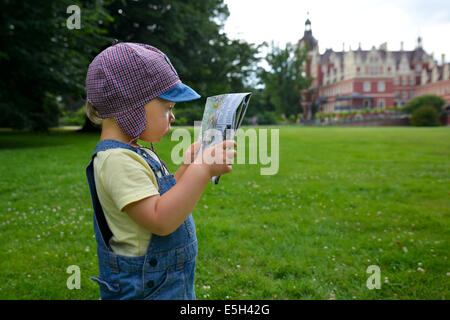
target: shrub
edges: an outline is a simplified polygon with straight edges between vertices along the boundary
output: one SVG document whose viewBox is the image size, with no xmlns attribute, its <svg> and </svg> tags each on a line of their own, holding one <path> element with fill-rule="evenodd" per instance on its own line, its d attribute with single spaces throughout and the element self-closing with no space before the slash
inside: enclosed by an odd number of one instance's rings
<svg viewBox="0 0 450 320">
<path fill-rule="evenodd" d="M 275 112 L 267 111 L 262 112 L 264 113 L 259 113 L 256 115 L 258 119 L 258 124 L 276 124 L 277 122 L 277 118 Z"/>
<path fill-rule="evenodd" d="M 410 121 L 411 125 L 416 126 L 437 126 L 440 124 L 439 121 L 439 117 L 438 112 L 437 112 L 435 107 L 427 105 L 423 105 L 415 110 L 412 114 Z"/>
<path fill-rule="evenodd" d="M 396 107 L 392 106 L 388 106 L 386 109 L 390 112 L 395 112 L 396 111 Z"/>
<path fill-rule="evenodd" d="M 174 108 L 175 121 L 172 125 L 188 125 L 193 126 L 195 121 L 201 121 L 203 117 L 203 110 L 194 106 L 188 106 L 188 107 L 181 109 L 183 108 Z"/>
<path fill-rule="evenodd" d="M 65 117 L 63 123 L 64 125 L 71 126 L 81 126 L 84 124 L 85 120 L 85 106 L 84 106 L 79 109 L 75 111 L 68 111 L 65 113 Z"/>
<path fill-rule="evenodd" d="M 442 107 L 445 103 L 445 100 L 437 95 L 430 94 L 428 95 L 424 95 L 416 97 L 409 101 L 405 106 L 405 110 L 410 113 L 412 114 L 416 110 L 422 106 L 429 106 L 434 107 L 437 112 L 438 116 L 441 115 L 442 111 Z"/>
</svg>

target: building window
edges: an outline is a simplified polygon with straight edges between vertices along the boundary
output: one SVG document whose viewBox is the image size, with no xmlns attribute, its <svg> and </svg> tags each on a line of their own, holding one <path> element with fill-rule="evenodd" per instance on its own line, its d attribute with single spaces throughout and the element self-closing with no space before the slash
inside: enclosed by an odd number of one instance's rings
<svg viewBox="0 0 450 320">
<path fill-rule="evenodd" d="M 384 81 L 380 81 L 379 83 L 378 81 L 378 92 L 384 92 L 385 90 L 385 83 Z"/>
<path fill-rule="evenodd" d="M 416 71 L 420 72 L 422 70 L 422 66 L 419 64 L 417 65 L 416 66 Z"/>
<path fill-rule="evenodd" d="M 404 91 L 403 93 L 402 91 L 402 96 L 403 100 L 407 100 L 408 98 L 408 92 Z"/>
<path fill-rule="evenodd" d="M 370 106 L 370 101 L 368 99 L 364 99 L 363 103 L 364 107 L 365 108 L 369 108 Z"/>
<path fill-rule="evenodd" d="M 394 84 L 397 85 L 399 84 L 399 79 L 397 78 L 394 79 Z"/>
<path fill-rule="evenodd" d="M 415 83 L 414 82 L 414 78 L 411 78 L 410 80 L 410 84 L 412 87 Z"/>
<path fill-rule="evenodd" d="M 367 81 L 363 83 L 363 91 L 368 92 L 369 92 L 371 88 L 369 87 L 371 87 L 370 82 L 367 82 Z"/>
<path fill-rule="evenodd" d="M 371 73 L 372 75 L 376 75 L 377 73 L 377 67 L 371 67 Z"/>
<path fill-rule="evenodd" d="M 403 77 L 402 80 L 402 84 L 403 86 L 407 85 L 407 77 Z"/>
<path fill-rule="evenodd" d="M 385 100 L 383 99 L 379 99 L 378 102 L 378 108 L 384 108 L 385 106 Z"/>
</svg>

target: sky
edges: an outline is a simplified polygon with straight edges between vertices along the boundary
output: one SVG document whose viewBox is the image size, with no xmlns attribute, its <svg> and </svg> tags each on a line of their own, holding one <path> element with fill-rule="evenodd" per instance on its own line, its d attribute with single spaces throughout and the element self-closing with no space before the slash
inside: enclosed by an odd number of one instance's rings
<svg viewBox="0 0 450 320">
<path fill-rule="evenodd" d="M 445 54 L 445 61 L 450 63 L 450 0 L 329 0 L 223 0 L 228 6 L 230 14 L 225 24 L 224 30 L 231 39 L 243 39 L 250 43 L 260 44 L 264 41 L 269 42 L 273 41 L 282 47 L 288 42 L 295 43 L 303 36 L 306 18 L 310 17 L 312 34 L 319 43 L 319 52 L 323 53 L 328 47 L 337 51 L 348 50 L 350 45 L 352 49 L 357 49 L 360 42 L 362 50 L 370 50 L 374 45 L 377 49 L 385 41 L 389 50 L 400 50 L 402 40 L 404 50 L 412 50 L 416 47 L 418 35 L 422 36 L 422 46 L 427 53 L 434 53 L 434 59 L 441 63 L 442 54 Z"/>
</svg>

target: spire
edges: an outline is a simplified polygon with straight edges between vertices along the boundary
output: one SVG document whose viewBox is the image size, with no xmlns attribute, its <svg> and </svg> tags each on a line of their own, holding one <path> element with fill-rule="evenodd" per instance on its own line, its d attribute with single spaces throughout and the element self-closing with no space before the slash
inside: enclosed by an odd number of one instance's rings
<svg viewBox="0 0 450 320">
<path fill-rule="evenodd" d="M 307 32 L 311 32 L 311 22 L 309 18 L 309 10 L 307 13 L 307 20 L 305 22 L 305 33 Z"/>
<path fill-rule="evenodd" d="M 422 37 L 420 36 L 418 36 L 417 41 L 417 48 L 422 48 Z"/>
<path fill-rule="evenodd" d="M 300 40 L 301 45 L 308 45 L 309 49 L 310 50 L 315 49 L 317 46 L 317 40 L 313 37 L 311 27 L 311 22 L 309 18 L 309 12 L 307 12 L 307 18 L 305 22 L 305 28 L 303 38 L 301 39 Z"/>
</svg>

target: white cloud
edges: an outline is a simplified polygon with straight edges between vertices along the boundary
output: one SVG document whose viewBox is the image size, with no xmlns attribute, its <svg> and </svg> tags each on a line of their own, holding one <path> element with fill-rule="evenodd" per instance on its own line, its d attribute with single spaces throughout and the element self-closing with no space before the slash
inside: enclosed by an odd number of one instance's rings
<svg viewBox="0 0 450 320">
<path fill-rule="evenodd" d="M 230 37 L 244 39 L 249 42 L 258 43 L 274 41 L 283 47 L 286 42 L 296 42 L 303 36 L 304 26 L 308 10 L 314 36 L 319 42 L 320 53 L 329 48 L 341 52 L 344 42 L 346 51 L 350 46 L 355 50 L 360 42 L 363 49 L 369 49 L 373 46 L 378 47 L 382 42 L 387 42 L 389 50 L 399 50 L 400 42 L 404 41 L 404 50 L 412 50 L 416 45 L 418 36 L 422 36 L 424 49 L 429 53 L 434 52 L 434 57 L 440 61 L 442 52 L 446 54 L 446 60 L 450 62 L 450 41 L 447 40 L 450 33 L 450 0 L 373 0 L 369 1 L 345 0 L 340 1 L 324 0 L 307 1 L 289 0 L 225 0 L 231 13 L 225 25 L 225 30 Z"/>
</svg>

